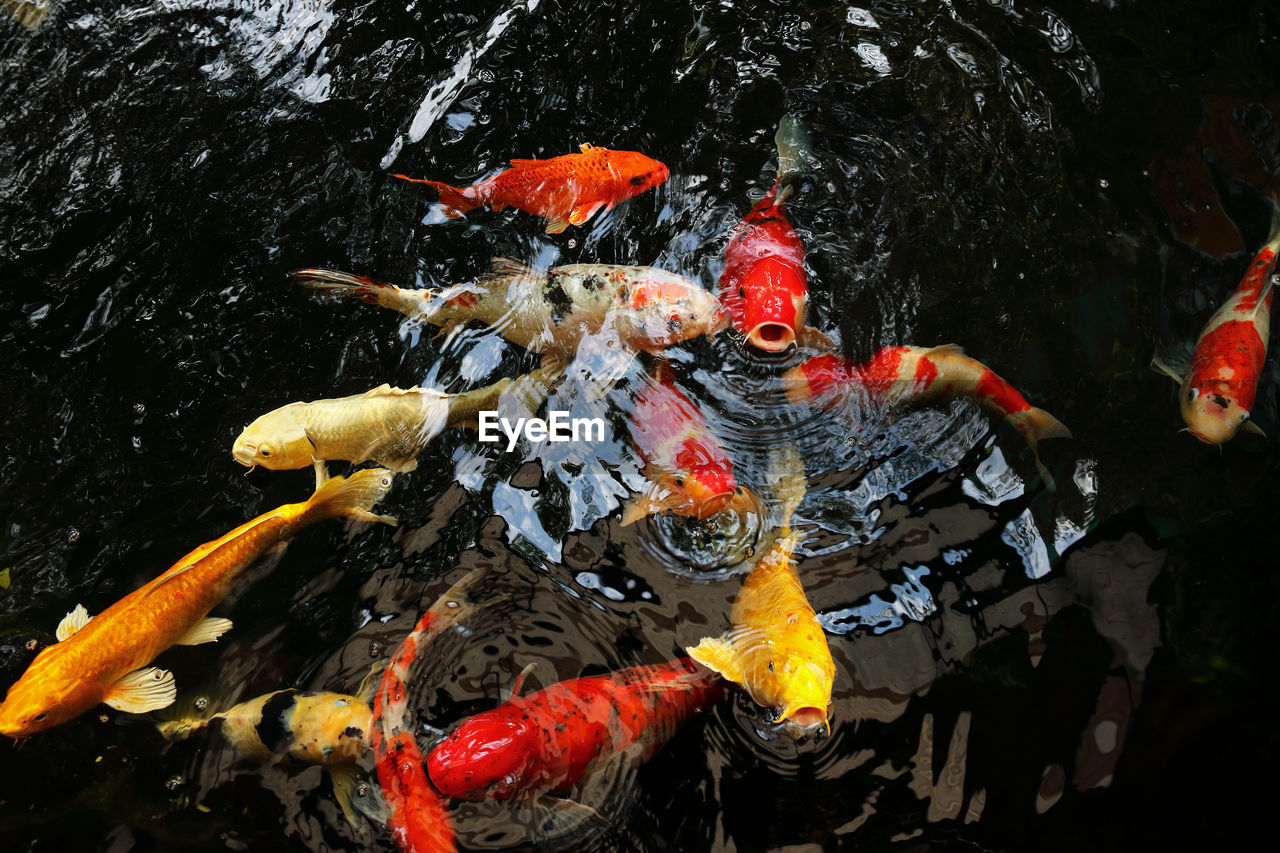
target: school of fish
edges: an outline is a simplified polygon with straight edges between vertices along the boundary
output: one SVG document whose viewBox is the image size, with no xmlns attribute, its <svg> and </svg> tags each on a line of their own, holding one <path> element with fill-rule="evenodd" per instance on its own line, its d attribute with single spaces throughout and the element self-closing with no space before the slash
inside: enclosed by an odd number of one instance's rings
<svg viewBox="0 0 1280 853">
<path fill-rule="evenodd" d="M 408 853 L 455 851 L 454 800 L 525 803 L 571 798 L 606 768 L 647 760 L 688 720 L 735 690 L 755 703 L 761 724 L 797 739 L 824 737 L 843 722 L 831 716 L 832 696 L 842 677 L 795 558 L 804 536 L 793 524 L 810 482 L 800 450 L 784 442 L 771 448 L 767 484 L 753 492 L 736 477 L 732 451 L 709 424 L 676 348 L 732 328 L 747 352 L 807 354 L 777 377 L 789 406 L 834 410 L 842 400 L 884 412 L 966 399 L 1021 435 L 1046 490 L 1056 488 L 1040 443 L 1072 436 L 1066 426 L 956 344 L 881 346 L 860 363 L 844 357 L 835 341 L 811 325 L 805 247 L 786 210 L 819 162 L 796 116 L 778 121 L 774 182 L 727 236 L 716 295 L 694 278 L 655 267 L 589 263 L 540 268 L 504 257 L 466 283 L 410 290 L 354 274 L 323 269 L 297 269 L 294 280 L 319 292 L 378 305 L 451 334 L 468 324 L 481 326 L 542 361 L 468 391 L 380 386 L 351 396 L 288 402 L 254 419 L 231 444 L 234 463 L 276 471 L 315 469 L 316 489 L 308 501 L 274 509 L 199 547 L 151 581 L 92 617 L 79 605 L 57 627 L 58 642 L 41 651 L 0 703 L 0 733 L 22 739 L 66 722 L 101 703 L 134 714 L 175 707 L 175 677 L 152 663 L 171 646 L 213 642 L 233 628 L 229 620 L 209 615 L 255 559 L 325 518 L 396 524 L 373 510 L 399 475 L 411 476 L 430 443 L 446 429 L 475 426 L 480 415 L 514 402 L 533 413 L 552 395 L 589 338 L 604 336 L 649 366 L 632 374 L 626 441 L 648 488 L 627 500 L 617 521 L 626 526 L 666 512 L 694 525 L 728 514 L 758 514 L 766 526 L 762 545 L 715 628 L 671 661 L 671 650 L 650 650 L 653 663 L 567 679 L 521 696 L 520 678 L 505 701 L 461 719 L 432 721 L 447 733 L 425 740 L 409 698 L 419 663 L 451 629 L 464 633 L 483 607 L 518 600 L 495 592 L 486 570 L 475 570 L 440 594 L 354 693 L 281 689 L 239 703 L 211 703 L 155 723 L 165 739 L 219 736 L 246 760 L 321 765 L 332 776 L 334 795 L 348 821 L 365 815 Z M 1227 301 L 1208 320 L 1189 359 L 1158 358 L 1155 366 L 1178 379 L 1181 413 L 1194 437 L 1219 446 L 1247 424 L 1266 356 L 1280 228 L 1278 207 L 1270 236 Z M 545 233 L 556 235 L 669 180 L 668 166 L 643 154 L 584 145 L 580 151 L 548 159 L 512 159 L 511 167 L 462 189 L 442 181 L 397 177 L 430 185 L 450 218 L 509 206 L 545 219 Z M 380 796 L 356 795 L 369 754 Z M 329 464 L 377 466 L 330 478 Z M 840 429 L 861 429 L 855 406 L 848 406 Z"/>
</svg>

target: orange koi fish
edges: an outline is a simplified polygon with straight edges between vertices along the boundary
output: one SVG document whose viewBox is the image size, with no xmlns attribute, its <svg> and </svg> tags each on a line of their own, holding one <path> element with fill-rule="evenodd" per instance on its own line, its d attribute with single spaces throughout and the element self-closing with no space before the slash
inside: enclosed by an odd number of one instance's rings
<svg viewBox="0 0 1280 853">
<path fill-rule="evenodd" d="M 631 499 L 624 509 L 622 525 L 628 525 L 650 514 L 666 510 L 701 520 L 725 510 L 744 512 L 755 505 L 748 491 L 737 485 L 731 462 L 695 404 L 677 388 L 673 372 L 666 362 L 658 362 L 650 373 L 651 380 L 636 395 L 630 423 L 632 442 L 644 463 L 644 474 L 654 485 L 656 491 Z"/>
<path fill-rule="evenodd" d="M 567 680 L 470 717 L 432 749 L 427 759 L 427 772 L 434 787 L 444 795 L 466 799 L 510 799 L 548 791 L 566 793 L 604 760 L 637 750 L 641 761 L 649 757 L 696 711 L 719 700 L 724 692 L 719 680 L 686 658 L 663 664 L 634 667 L 606 675 Z"/>
<path fill-rule="evenodd" d="M 799 334 L 804 343 L 828 349 L 834 344 L 825 335 L 806 325 L 807 282 L 804 247 L 786 216 L 783 204 L 790 191 L 783 183 L 808 157 L 804 131 L 793 116 L 787 115 L 780 121 L 775 140 L 778 150 L 778 171 L 774 186 L 748 213 L 735 229 L 725 249 L 725 266 L 719 282 L 720 298 L 735 328 L 745 336 L 750 345 L 767 352 L 783 352 L 795 343 Z"/>
<path fill-rule="evenodd" d="M 732 607 L 730 631 L 718 638 L 704 638 L 697 646 L 685 649 L 693 659 L 746 688 L 752 699 L 762 706 L 778 709 L 774 723 L 786 723 L 785 730 L 795 738 L 829 726 L 828 718 L 835 666 L 825 635 L 804 592 L 792 557 L 797 541 L 790 528 L 790 518 L 805 494 L 804 468 L 794 448 L 787 448 L 771 463 L 770 481 L 777 483 L 782 515 L 776 539 L 747 575 Z"/>
<path fill-rule="evenodd" d="M 795 403 L 810 399 L 819 399 L 858 388 L 873 402 L 891 405 L 912 405 L 955 396 L 968 397 L 1003 418 L 1023 436 L 1034 453 L 1041 439 L 1071 437 L 1070 431 L 1048 412 L 1032 406 L 1014 387 L 983 364 L 965 356 L 960 346 L 949 344 L 936 347 L 893 346 L 880 349 L 865 363 L 855 364 L 832 354 L 817 356 L 785 372 L 783 382 L 788 398 Z M 1037 457 L 1037 466 L 1048 483 L 1053 481 Z"/>
<path fill-rule="evenodd" d="M 654 354 L 675 343 L 719 332 L 729 323 L 715 297 L 689 278 L 653 267 L 576 264 L 544 270 L 534 269 L 511 259 L 496 258 L 491 272 L 470 283 L 442 290 L 404 289 L 347 273 L 315 269 L 293 271 L 292 276 L 306 286 L 360 299 L 440 327 L 446 332 L 473 319 L 497 330 L 503 337 L 535 353 L 573 355 L 583 337 L 597 333 L 609 323 L 627 346 Z"/>
<path fill-rule="evenodd" d="M 294 536 L 304 527 L 329 518 L 342 517 L 395 524 L 396 519 L 369 512 L 390 488 L 392 475 L 384 469 L 369 469 L 329 480 L 304 503 L 284 505 L 255 518 L 217 540 L 199 546 L 156 579 L 112 605 L 94 618 L 78 605 L 57 627 L 58 642 L 40 652 L 0 706 L 0 733 L 16 738 L 34 734 L 71 719 L 101 702 L 128 713 L 141 713 L 166 707 L 174 701 L 176 689 L 171 672 L 146 665 L 172 645 L 192 645 L 214 641 L 231 627 L 231 620 L 205 617 L 226 595 L 241 572 L 271 547 Z"/>
<path fill-rule="evenodd" d="M 638 152 L 612 150 L 583 143 L 579 152 L 546 159 L 513 159 L 511 168 L 462 190 L 442 182 L 412 178 L 399 173 L 393 176 L 409 181 L 427 184 L 437 190 L 449 218 L 457 218 L 478 207 L 487 205 L 498 211 L 509 206 L 548 219 L 546 234 L 562 233 L 569 225 L 582 225 L 601 209 L 608 210 L 618 203 L 665 182 L 669 176 L 668 168 L 662 163 Z"/>
<path fill-rule="evenodd" d="M 1265 361 L 1269 336 L 1269 318 L 1273 294 L 1273 275 L 1280 250 L 1280 206 L 1273 210 L 1272 232 L 1268 242 L 1256 255 L 1233 294 L 1213 315 L 1200 333 L 1189 365 L 1155 359 L 1152 364 L 1156 369 L 1171 376 L 1182 385 L 1179 394 L 1180 410 L 1190 432 L 1202 442 L 1219 445 L 1231 439 L 1243 425 L 1261 434 L 1260 428 L 1248 421 L 1256 396 L 1256 387 Z"/>
<path fill-rule="evenodd" d="M 483 606 L 471 603 L 467 594 L 488 573 L 484 570 L 475 570 L 447 590 L 421 618 L 390 659 L 374 697 L 370 742 L 374 752 L 376 770 L 386 806 L 388 826 L 398 847 L 406 853 L 453 853 L 456 849 L 453 824 L 445 803 L 432 787 L 424 771 L 422 754 L 408 717 L 408 683 L 410 679 L 410 667 L 420 651 L 430 645 L 439 634 Z"/>
</svg>

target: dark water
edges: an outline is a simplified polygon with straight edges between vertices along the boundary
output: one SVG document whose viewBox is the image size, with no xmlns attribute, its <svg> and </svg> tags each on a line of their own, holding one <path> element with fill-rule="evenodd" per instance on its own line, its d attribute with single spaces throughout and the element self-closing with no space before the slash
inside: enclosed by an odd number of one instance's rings
<svg viewBox="0 0 1280 853">
<path fill-rule="evenodd" d="M 903 413 L 789 409 L 777 393 L 781 363 L 752 357 L 726 336 L 677 348 L 676 369 L 752 488 L 766 487 L 767 449 L 795 440 L 809 468 L 801 577 L 829 635 L 837 666 L 832 737 L 798 747 L 770 732 L 764 712 L 739 694 L 696 719 L 645 767 L 613 766 L 575 796 L 609 818 L 614 829 L 553 839 L 550 846 L 626 850 L 1009 849 L 1163 849 L 1248 842 L 1269 831 L 1276 757 L 1276 441 L 1242 436 L 1219 452 L 1182 434 L 1172 383 L 1147 368 L 1157 346 L 1193 338 L 1266 236 L 1265 190 L 1280 166 L 1280 15 L 1273 4 L 927 2 L 916 4 L 453 2 L 390 4 L 181 0 L 129 5 L 57 2 L 34 32 L 0 19 L 0 246 L 5 354 L 0 547 L 0 683 L 15 680 L 77 602 L 97 613 L 197 545 L 310 490 L 310 472 L 246 474 L 229 456 L 232 438 L 255 416 L 290 401 L 355 394 L 384 382 L 455 389 L 532 369 L 535 359 L 479 329 L 445 340 L 366 306 L 323 304 L 284 278 L 296 266 L 329 266 L 421 286 L 468 279 L 499 254 L 539 263 L 653 263 L 715 284 L 728 231 L 773 182 L 773 128 L 787 110 L 807 124 L 820 165 L 803 179 L 788 210 L 808 249 L 812 321 L 858 360 L 882 345 L 959 343 L 1065 422 L 1076 437 L 1041 447 L 1059 489 L 1045 489 L 1020 438 L 964 401 Z M 499 701 L 525 663 L 538 662 L 531 685 L 665 659 L 723 627 L 740 578 L 715 533 L 673 518 L 620 528 L 617 501 L 642 483 L 624 428 L 643 359 L 603 396 L 570 382 L 555 405 L 606 415 L 618 438 L 599 445 L 504 453 L 461 431 L 444 434 L 382 504 L 401 528 L 314 527 L 258 569 L 218 611 L 236 623 L 219 644 L 170 650 L 161 659 L 185 692 L 233 688 L 244 698 L 288 686 L 350 692 L 448 582 L 481 565 L 507 600 L 421 666 L 413 697 L 425 737 Z M 253 765 L 200 737 L 166 750 L 150 723 L 102 708 L 20 745 L 0 744 L 0 837 L 6 849 L 395 849 L 384 829 L 348 827 L 316 768 Z M 517 156 L 554 156 L 586 143 L 646 151 L 671 166 L 671 181 L 585 227 L 547 238 L 538 219 L 509 210 L 438 223 L 427 192 L 387 177 L 393 170 L 465 183 Z M 520 810 L 470 809 L 458 817 L 467 838 L 508 837 Z M 1280 432 L 1275 362 L 1266 369 L 1254 418 L 1270 434 Z"/>
</svg>

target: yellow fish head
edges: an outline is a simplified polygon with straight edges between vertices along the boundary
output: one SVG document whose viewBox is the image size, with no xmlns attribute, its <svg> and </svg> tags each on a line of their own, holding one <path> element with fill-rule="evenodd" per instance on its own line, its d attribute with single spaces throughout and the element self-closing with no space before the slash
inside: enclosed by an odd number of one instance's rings
<svg viewBox="0 0 1280 853">
<path fill-rule="evenodd" d="M 247 467 L 261 466 L 273 470 L 290 470 L 308 467 L 316 462 L 315 449 L 305 429 L 297 420 L 294 407 L 298 404 L 291 404 L 259 417 L 242 432 L 233 445 L 232 454 L 236 461 Z"/>
<path fill-rule="evenodd" d="M 0 733 L 16 739 L 32 735 L 56 726 L 77 716 L 100 701 L 100 697 L 95 695 L 80 696 L 84 691 L 73 689 L 69 692 L 57 690 L 58 685 L 50 683 L 49 679 L 31 675 L 37 672 L 38 657 L 24 676 L 10 688 L 5 700 L 0 706 Z"/>
<path fill-rule="evenodd" d="M 834 666 L 828 654 L 825 662 L 801 655 L 790 655 L 780 661 L 773 661 L 774 694 L 781 699 L 781 712 L 775 722 L 784 725 L 786 732 L 797 738 L 822 730 L 829 730 L 828 715 L 831 699 Z"/>
<path fill-rule="evenodd" d="M 1231 439 L 1249 417 L 1250 412 L 1243 408 L 1231 394 L 1226 393 L 1225 383 L 1210 382 L 1198 387 L 1194 386 L 1182 391 L 1181 412 L 1190 432 L 1200 441 L 1215 445 L 1220 445 Z"/>
</svg>

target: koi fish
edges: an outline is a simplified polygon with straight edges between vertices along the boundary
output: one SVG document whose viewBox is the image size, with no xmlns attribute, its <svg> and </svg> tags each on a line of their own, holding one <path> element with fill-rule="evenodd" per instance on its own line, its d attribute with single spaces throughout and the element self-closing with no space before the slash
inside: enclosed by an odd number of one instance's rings
<svg viewBox="0 0 1280 853">
<path fill-rule="evenodd" d="M 1202 442 L 1219 445 L 1231 439 L 1243 425 L 1259 434 L 1261 430 L 1248 420 L 1256 397 L 1256 387 L 1265 361 L 1269 336 L 1269 318 L 1273 294 L 1273 275 L 1280 250 L 1280 209 L 1274 207 L 1270 239 L 1253 260 L 1233 294 L 1212 316 L 1199 335 L 1189 365 L 1157 358 L 1152 363 L 1156 369 L 1169 375 L 1180 383 L 1179 402 L 1182 416 L 1190 432 Z"/>
<path fill-rule="evenodd" d="M 625 526 L 653 513 L 667 511 L 701 520 L 725 510 L 745 512 L 756 505 L 748 491 L 737 485 L 731 461 L 712 432 L 698 408 L 676 385 L 673 370 L 664 362 L 659 362 L 650 373 L 651 379 L 636 395 L 630 423 L 632 443 L 644 463 L 644 475 L 654 484 L 654 490 L 629 501 L 624 509 L 621 525 Z"/>
<path fill-rule="evenodd" d="M 0 6 L 16 20 L 19 24 L 32 31 L 36 30 L 45 18 L 50 6 L 49 0 L 0 0 Z"/>
<path fill-rule="evenodd" d="M 470 717 L 432 749 L 425 765 L 432 785 L 444 795 L 466 799 L 510 799 L 545 792 L 567 792 L 603 761 L 625 752 L 638 753 L 641 760 L 648 758 L 696 711 L 721 699 L 723 688 L 715 677 L 684 658 L 658 665 L 633 667 L 606 675 L 566 680 L 524 697 L 515 697 L 495 708 Z"/>
<path fill-rule="evenodd" d="M 798 540 L 792 533 L 789 520 L 805 493 L 804 468 L 794 448 L 788 448 L 771 463 L 770 479 L 778 485 L 781 521 L 776 538 L 747 575 L 732 607 L 730 631 L 718 638 L 704 638 L 697 646 L 686 649 L 692 658 L 728 680 L 742 685 L 760 706 L 779 709 L 774 723 L 786 723 L 785 730 L 796 738 L 823 727 L 829 730 L 828 713 L 836 667 L 823 631 L 801 585 L 792 555 Z"/>
<path fill-rule="evenodd" d="M 216 713 L 192 714 L 157 724 L 159 731 L 169 741 L 184 740 L 212 726 L 244 758 L 259 762 L 287 759 L 299 763 L 320 765 L 329 772 L 337 801 L 348 821 L 356 825 L 355 796 L 359 779 L 357 763 L 367 749 L 372 713 L 370 703 L 377 680 L 370 674 L 354 695 L 329 692 L 310 692 L 293 689 L 279 690 L 235 705 Z"/>
<path fill-rule="evenodd" d="M 231 452 L 236 461 L 247 467 L 261 466 L 273 470 L 290 470 L 315 465 L 319 483 L 327 479 L 326 461 L 343 460 L 356 464 L 371 460 L 393 471 L 406 472 L 417 469 L 416 455 L 445 428 L 474 424 L 479 411 L 497 408 L 501 395 L 513 387 L 513 380 L 505 378 L 491 385 L 460 394 L 447 394 L 426 388 L 398 389 L 385 384 L 360 395 L 288 404 L 256 419 L 237 437 Z M 511 390 L 526 393 L 531 409 L 536 409 L 560 370 L 558 364 L 536 370 Z"/>
<path fill-rule="evenodd" d="M 767 352 L 782 352 L 796 342 L 798 333 L 804 344 L 830 349 L 834 343 L 820 332 L 806 325 L 807 282 L 804 247 L 785 214 L 783 205 L 792 188 L 783 184 L 809 158 L 804 131 L 793 116 L 787 115 L 780 122 L 775 138 L 779 157 L 778 171 L 774 186 L 749 212 L 733 231 L 725 250 L 725 266 L 719 282 L 720 298 L 734 326 L 752 346 Z"/>
<path fill-rule="evenodd" d="M 57 643 L 42 650 L 0 705 L 0 733 L 16 738 L 31 735 L 72 719 L 101 702 L 131 714 L 166 708 L 174 701 L 176 690 L 171 672 L 146 665 L 172 645 L 193 645 L 214 641 L 232 627 L 229 619 L 206 617 L 207 613 L 224 598 L 242 571 L 269 548 L 296 535 L 302 528 L 323 520 L 338 517 L 395 524 L 394 517 L 374 515 L 370 510 L 390 489 L 392 475 L 383 469 L 369 469 L 327 481 L 307 502 L 284 505 L 247 522 L 219 539 L 199 546 L 159 577 L 120 600 L 94 618 L 80 605 L 68 614 L 57 627 Z"/>
<path fill-rule="evenodd" d="M 873 402 L 891 405 L 916 405 L 938 399 L 961 396 L 970 398 L 1002 418 L 1021 434 L 1035 454 L 1040 440 L 1072 437 L 1068 428 L 1047 412 L 1030 404 L 1014 387 L 983 364 L 966 356 L 960 346 L 949 344 L 935 347 L 893 346 L 881 348 L 865 363 L 855 364 L 833 354 L 816 356 L 784 373 L 783 382 L 788 398 L 794 403 L 831 396 L 857 388 Z M 1048 484 L 1054 481 L 1036 455 L 1036 465 Z"/>
<path fill-rule="evenodd" d="M 447 590 L 422 617 L 391 657 L 375 694 L 370 734 L 377 774 L 387 809 L 387 823 L 399 848 L 406 853 L 452 853 L 456 848 L 453 825 L 445 803 L 432 787 L 424 771 L 422 754 L 408 719 L 408 688 L 411 665 L 420 651 L 430 645 L 444 630 L 468 616 L 481 606 L 471 602 L 467 594 L 487 574 L 487 570 L 475 570 Z"/>
<path fill-rule="evenodd" d="M 581 339 L 611 322 L 625 345 L 654 354 L 669 345 L 722 330 L 728 323 L 715 297 L 685 276 L 650 267 L 589 264 L 568 265 L 547 270 L 536 270 L 511 259 L 496 258 L 491 272 L 472 283 L 437 291 L 404 289 L 346 273 L 313 269 L 295 270 L 293 277 L 306 286 L 356 298 L 403 313 L 413 319 L 442 327 L 444 333 L 473 319 L 497 330 L 503 337 L 535 353 L 573 354 Z"/>
<path fill-rule="evenodd" d="M 408 181 L 427 184 L 437 190 L 449 218 L 457 218 L 483 205 L 499 210 L 509 206 L 548 219 L 546 234 L 562 233 L 569 225 L 582 225 L 601 209 L 608 210 L 618 203 L 665 182 L 669 176 L 668 168 L 662 163 L 638 152 L 613 150 L 582 144 L 579 152 L 546 159 L 513 159 L 511 168 L 462 190 L 442 182 L 413 178 L 399 173 L 393 176 Z"/>
</svg>

